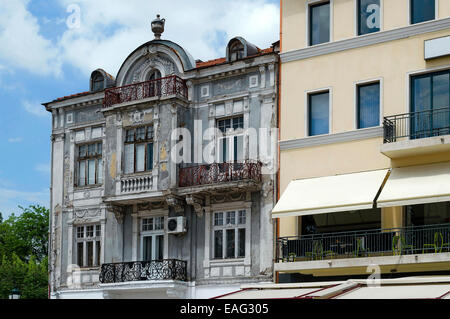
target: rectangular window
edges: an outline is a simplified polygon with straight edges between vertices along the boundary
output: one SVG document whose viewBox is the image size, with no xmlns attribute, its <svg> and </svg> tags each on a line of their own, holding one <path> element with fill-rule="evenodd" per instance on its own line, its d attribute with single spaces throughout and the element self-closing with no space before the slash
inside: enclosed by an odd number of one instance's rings
<svg viewBox="0 0 450 319">
<path fill-rule="evenodd" d="M 214 213 L 213 234 L 213 244 L 214 250 L 213 255 L 215 259 L 238 258 L 245 257 L 245 234 L 246 230 L 245 226 L 246 220 L 246 211 L 244 210 L 237 211 L 219 212 Z M 226 217 L 225 224 L 223 218 Z"/>
<path fill-rule="evenodd" d="M 435 0 L 410 0 L 410 6 L 411 24 L 414 24 L 431 20 L 434 20 L 435 18 L 436 5 Z"/>
<path fill-rule="evenodd" d="M 411 139 L 413 139 L 450 134 L 450 113 L 449 109 L 450 103 L 450 70 L 443 71 L 411 77 L 411 119 L 410 128 Z"/>
<path fill-rule="evenodd" d="M 78 146 L 78 155 L 77 159 L 78 163 L 78 175 L 77 186 L 95 185 L 103 183 L 103 170 L 102 147 L 102 142 L 96 142 L 96 143 L 81 145 Z"/>
<path fill-rule="evenodd" d="M 329 92 L 322 92 L 324 93 L 310 94 L 308 98 L 308 118 L 309 136 L 324 134 L 329 134 Z"/>
<path fill-rule="evenodd" d="M 85 226 L 78 226 L 76 234 L 76 254 L 77 264 L 81 267 L 93 267 L 100 266 L 101 246 L 101 230 L 100 225 L 87 225 Z"/>
<path fill-rule="evenodd" d="M 358 35 L 362 35 L 366 34 L 380 31 L 381 19 L 381 15 L 380 0 L 357 0 L 358 9 L 357 7 L 358 13 Z"/>
<path fill-rule="evenodd" d="M 151 171 L 153 168 L 153 139 L 154 135 L 153 126 L 144 126 L 142 127 L 138 127 L 134 129 L 130 129 L 126 130 L 125 136 L 124 159 L 124 173 L 129 174 L 138 172 Z"/>
<path fill-rule="evenodd" d="M 309 44 L 314 45 L 329 42 L 330 40 L 330 2 L 321 2 L 321 3 L 309 6 Z"/>
<path fill-rule="evenodd" d="M 358 128 L 366 128 L 370 127 L 379 126 L 380 122 L 380 82 L 375 83 L 360 85 L 357 88 L 357 116 Z"/>
<path fill-rule="evenodd" d="M 143 218 L 141 221 L 141 230 L 142 228 L 141 237 L 141 257 L 143 261 L 160 260 L 164 259 L 164 219 L 163 215 L 158 217 L 153 217 Z"/>
</svg>

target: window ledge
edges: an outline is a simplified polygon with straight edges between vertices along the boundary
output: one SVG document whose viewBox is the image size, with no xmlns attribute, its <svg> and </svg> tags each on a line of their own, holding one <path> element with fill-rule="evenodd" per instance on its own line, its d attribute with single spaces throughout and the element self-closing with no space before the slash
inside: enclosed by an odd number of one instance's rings
<svg viewBox="0 0 450 319">
<path fill-rule="evenodd" d="M 358 129 L 350 131 L 337 133 L 312 136 L 306 137 L 304 138 L 280 141 L 280 150 L 286 150 L 302 148 L 335 143 L 339 143 L 372 138 L 383 137 L 383 126 L 375 126 L 377 127 Z"/>
<path fill-rule="evenodd" d="M 231 259 L 231 258 L 229 259 L 214 259 L 210 260 L 210 266 L 224 266 L 239 265 L 243 265 L 245 262 L 245 258 L 235 258 Z"/>
<path fill-rule="evenodd" d="M 74 189 L 75 191 L 86 190 L 100 188 L 104 187 L 103 186 L 103 184 L 95 184 L 93 185 L 79 186 L 75 186 L 74 184 Z"/>
</svg>

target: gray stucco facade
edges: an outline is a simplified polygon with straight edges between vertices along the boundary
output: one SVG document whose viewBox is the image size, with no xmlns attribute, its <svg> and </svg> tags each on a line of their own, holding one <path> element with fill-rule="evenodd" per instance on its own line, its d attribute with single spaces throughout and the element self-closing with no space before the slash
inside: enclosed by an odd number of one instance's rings
<svg viewBox="0 0 450 319">
<path fill-rule="evenodd" d="M 82 93 L 43 104 L 53 114 L 52 151 L 50 260 L 50 285 L 52 298 L 150 298 L 155 297 L 208 298 L 239 289 L 240 284 L 254 282 L 271 282 L 273 278 L 274 227 L 270 213 L 276 201 L 278 54 L 277 46 L 232 60 L 228 50 L 238 40 L 247 52 L 254 52 L 255 47 L 241 38 L 234 38 L 228 45 L 225 60 L 213 63 L 194 61 L 190 55 L 173 42 L 159 39 L 145 43 L 130 54 L 124 62 L 115 78 L 109 76 L 100 90 Z M 184 279 L 160 277 L 149 280 L 117 280 L 108 277 L 106 265 L 118 264 L 132 268 L 144 260 L 182 261 L 185 268 Z M 139 169 L 141 149 L 138 142 L 128 144 L 130 131 L 151 127 L 153 134 L 145 143 L 145 169 Z M 141 95 L 133 90 L 134 98 L 126 100 L 123 87 L 141 89 L 147 81 L 156 94 Z M 178 79 L 174 90 L 166 90 L 164 80 L 149 81 L 156 70 L 161 79 Z M 180 231 L 169 231 L 169 220 L 185 223 L 185 228 Z M 224 123 L 238 123 L 228 131 L 222 137 L 217 128 Z M 108 90 L 122 99 L 107 105 Z M 232 163 L 224 164 L 222 151 L 228 154 Z M 96 154 L 90 156 L 90 145 L 98 145 Z M 134 145 L 135 153 L 127 153 L 128 145 Z M 134 172 L 127 171 L 127 165 L 134 165 Z M 176 159 L 182 157 L 186 160 L 180 164 Z M 82 150 L 83 145 L 88 150 L 85 155 Z"/>
</svg>

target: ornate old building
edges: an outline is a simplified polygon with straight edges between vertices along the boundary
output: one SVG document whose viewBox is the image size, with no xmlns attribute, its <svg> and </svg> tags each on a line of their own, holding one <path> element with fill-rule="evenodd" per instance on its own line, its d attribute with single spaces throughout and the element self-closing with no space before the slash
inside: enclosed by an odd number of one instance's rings
<svg viewBox="0 0 450 319">
<path fill-rule="evenodd" d="M 241 37 L 231 38 L 226 49 L 226 57 L 206 62 L 196 60 L 184 49 L 172 41 L 161 39 L 165 20 L 158 17 L 151 24 L 156 38 L 140 46 L 126 58 L 115 77 L 100 69 L 92 72 L 89 91 L 57 99 L 44 105 L 53 116 L 51 147 L 52 152 L 50 262 L 50 285 L 52 298 L 207 298 L 234 291 L 244 283 L 271 282 L 273 278 L 274 230 L 271 214 L 276 198 L 278 41 L 263 51 Z"/>
</svg>

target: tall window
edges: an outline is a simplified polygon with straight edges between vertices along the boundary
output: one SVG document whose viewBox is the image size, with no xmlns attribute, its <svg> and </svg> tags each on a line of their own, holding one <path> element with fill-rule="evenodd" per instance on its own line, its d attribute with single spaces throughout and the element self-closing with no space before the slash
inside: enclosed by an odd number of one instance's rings
<svg viewBox="0 0 450 319">
<path fill-rule="evenodd" d="M 325 2 L 322 2 L 318 4 L 312 5 L 309 6 L 309 44 L 314 45 L 329 42 L 330 40 L 330 2 L 329 1 Z"/>
<path fill-rule="evenodd" d="M 101 242 L 101 225 L 85 225 L 83 226 L 78 226 L 76 229 L 76 247 L 77 263 L 79 267 L 87 267 L 100 266 Z"/>
<path fill-rule="evenodd" d="M 225 162 L 238 162 L 244 160 L 244 137 L 242 133 L 244 126 L 244 120 L 243 116 L 239 116 L 231 118 L 223 119 L 217 121 L 217 128 L 222 132 L 223 136 L 219 138 L 218 153 L 218 161 L 222 163 Z"/>
<path fill-rule="evenodd" d="M 78 186 L 94 185 L 103 183 L 103 172 L 102 149 L 102 142 L 98 142 L 96 143 L 79 145 L 78 148 Z"/>
<path fill-rule="evenodd" d="M 411 112 L 415 112 L 411 116 L 410 131 L 411 129 L 411 138 L 419 138 L 440 135 L 450 134 L 450 114 L 449 110 L 450 104 L 450 70 L 443 71 L 411 77 Z"/>
<path fill-rule="evenodd" d="M 214 213 L 213 228 L 213 238 L 214 242 L 213 244 L 214 250 L 213 255 L 215 259 L 237 258 L 241 258 L 245 257 L 245 243 L 246 221 L 246 211 L 243 210 L 236 211 L 218 212 Z"/>
<path fill-rule="evenodd" d="M 362 35 L 375 32 L 380 31 L 381 20 L 381 16 L 380 14 L 381 10 L 380 5 L 380 0 L 357 0 L 358 10 L 358 35 Z"/>
<path fill-rule="evenodd" d="M 358 128 L 366 128 L 370 127 L 379 126 L 380 122 L 380 82 L 375 83 L 360 85 L 357 88 L 357 116 Z"/>
<path fill-rule="evenodd" d="M 153 125 L 149 126 L 144 126 L 126 130 L 125 147 L 125 167 L 124 172 L 127 174 L 138 172 L 151 171 L 153 167 L 153 135 L 154 137 Z"/>
<path fill-rule="evenodd" d="M 413 24 L 427 21 L 435 19 L 435 13 L 436 7 L 435 0 L 410 0 L 410 6 L 411 24 Z"/>
<path fill-rule="evenodd" d="M 142 251 L 141 255 L 143 261 L 160 260 L 164 259 L 164 217 L 152 217 L 148 218 L 143 218 L 141 222 L 141 243 Z"/>
<path fill-rule="evenodd" d="M 329 134 L 329 92 L 321 92 L 323 93 L 310 94 L 308 97 L 308 118 L 309 136 L 325 134 Z"/>
</svg>

